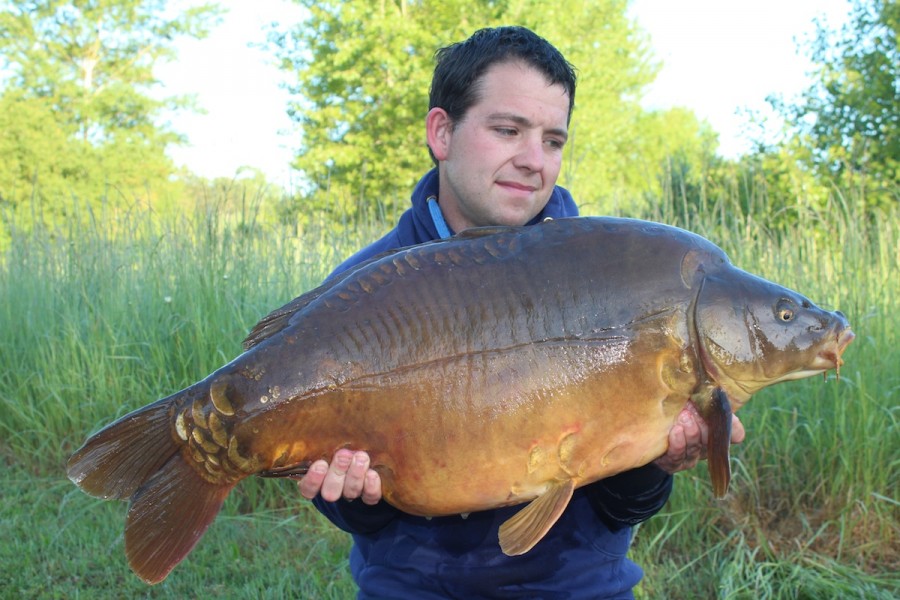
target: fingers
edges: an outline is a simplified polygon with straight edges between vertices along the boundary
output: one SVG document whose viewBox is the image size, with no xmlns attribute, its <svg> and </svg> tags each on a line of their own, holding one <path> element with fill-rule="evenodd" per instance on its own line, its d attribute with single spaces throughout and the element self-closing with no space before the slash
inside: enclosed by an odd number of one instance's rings
<svg viewBox="0 0 900 600">
<path fill-rule="evenodd" d="M 313 463 L 299 484 L 300 493 L 305 498 L 312 499 L 319 495 L 325 500 L 331 502 L 336 501 L 342 497 L 348 500 L 360 498 L 367 504 L 375 504 L 382 498 L 380 477 L 376 471 L 370 469 L 370 459 L 367 453 L 362 451 L 354 452 L 345 448 L 336 452 L 330 463 L 320 460 Z"/>
<path fill-rule="evenodd" d="M 327 471 L 321 487 L 320 494 L 324 500 L 332 502 L 337 500 L 342 496 L 346 484 L 351 498 L 357 497 L 352 495 L 352 488 L 353 482 L 347 482 L 348 472 L 353 461 L 354 456 L 352 452 L 348 450 L 342 449 L 335 453 Z"/>
<path fill-rule="evenodd" d="M 318 494 L 320 490 L 329 466 L 327 462 L 323 460 L 319 460 L 312 464 L 304 477 L 300 481 L 298 485 L 301 495 L 307 499 L 311 500 Z"/>
<path fill-rule="evenodd" d="M 706 458 L 708 438 L 708 427 L 692 402 L 688 403 L 678 416 L 676 423 L 670 431 L 668 441 L 669 445 L 665 454 L 655 461 L 655 465 L 671 474 L 695 467 L 699 461 Z M 739 444 L 745 439 L 746 433 L 743 425 L 737 416 L 732 415 L 731 444 Z"/>
<path fill-rule="evenodd" d="M 675 425 L 671 428 L 668 438 L 668 447 L 666 453 L 654 462 L 658 467 L 671 474 L 695 466 L 700 459 L 704 449 L 703 438 L 703 430 L 694 411 L 689 404 L 679 415 Z"/>
<path fill-rule="evenodd" d="M 378 472 L 370 469 L 366 473 L 362 496 L 361 495 L 362 500 L 365 504 L 372 505 L 376 504 L 381 500 L 382 496 L 381 480 Z"/>
<path fill-rule="evenodd" d="M 737 416 L 733 415 L 732 423 L 731 438 L 731 444 L 739 444 L 743 442 L 746 436 L 746 432 L 744 427 L 740 420 Z"/>
<path fill-rule="evenodd" d="M 691 463 L 684 468 L 690 468 L 696 465 L 699 460 L 705 458 L 708 440 L 708 429 L 705 422 L 699 414 L 693 402 L 688 404 L 679 416 L 679 421 L 682 425 L 684 433 L 683 443 L 684 447 L 685 462 Z"/>
</svg>

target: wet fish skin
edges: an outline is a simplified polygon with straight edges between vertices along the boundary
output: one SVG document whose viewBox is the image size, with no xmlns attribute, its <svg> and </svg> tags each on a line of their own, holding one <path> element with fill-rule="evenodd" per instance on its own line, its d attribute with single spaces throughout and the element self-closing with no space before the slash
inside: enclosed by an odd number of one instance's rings
<svg viewBox="0 0 900 600">
<path fill-rule="evenodd" d="M 125 549 L 133 569 L 149 583 L 160 581 L 194 547 L 233 486 L 251 474 L 290 475 L 341 447 L 367 449 L 382 479 L 385 499 L 405 512 L 426 516 L 464 513 L 534 500 L 501 529 L 501 548 L 510 555 L 525 552 L 553 525 L 576 487 L 648 463 L 665 452 L 669 428 L 689 399 L 696 403 L 711 429 L 710 467 L 717 496 L 727 491 L 730 414 L 764 386 L 837 368 L 853 335 L 843 314 L 821 310 L 799 294 L 733 267 L 721 249 L 703 238 L 672 227 L 624 218 L 568 218 L 525 228 L 486 228 L 374 258 L 276 310 L 249 334 L 243 354 L 195 385 L 133 413 L 95 434 L 69 461 L 69 476 L 89 494 L 130 500 Z"/>
</svg>

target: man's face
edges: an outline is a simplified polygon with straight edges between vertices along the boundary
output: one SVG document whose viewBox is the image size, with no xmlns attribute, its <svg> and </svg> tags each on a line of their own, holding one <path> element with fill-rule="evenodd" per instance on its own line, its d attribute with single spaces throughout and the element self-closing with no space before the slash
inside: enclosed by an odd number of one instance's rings
<svg viewBox="0 0 900 600">
<path fill-rule="evenodd" d="M 549 85 L 543 74 L 520 61 L 495 64 L 482 76 L 479 101 L 469 108 L 462 120 L 452 124 L 443 109 L 432 109 L 428 119 L 429 143 L 439 162 L 440 188 L 438 200 L 445 218 L 452 229 L 457 232 L 469 227 L 489 225 L 524 225 L 541 211 L 547 203 L 560 171 L 563 147 L 567 139 L 568 95 L 562 85 Z"/>
</svg>

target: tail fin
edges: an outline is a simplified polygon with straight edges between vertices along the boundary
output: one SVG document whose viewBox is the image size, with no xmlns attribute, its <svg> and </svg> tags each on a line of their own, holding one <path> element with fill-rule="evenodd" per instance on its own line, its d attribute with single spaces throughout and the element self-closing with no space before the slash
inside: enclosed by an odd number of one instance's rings
<svg viewBox="0 0 900 600">
<path fill-rule="evenodd" d="M 192 467 L 184 462 L 181 454 L 177 454 L 132 496 L 126 524 L 125 537 L 126 554 L 133 571 L 146 582 L 152 584 L 162 581 L 168 574 L 193 548 L 221 509 L 222 504 L 234 485 L 214 485 L 202 479 Z"/>
<path fill-rule="evenodd" d="M 130 499 L 125 535 L 126 552 L 130 565 L 137 575 L 150 584 L 160 582 L 190 552 L 216 516 L 234 484 L 217 485 L 204 480 L 195 469 L 182 458 L 181 444 L 172 431 L 172 409 L 184 394 L 197 393 L 193 387 L 137 410 L 109 425 L 90 438 L 69 460 L 67 472 L 70 479 L 89 494 L 106 499 Z"/>
<path fill-rule="evenodd" d="M 129 499 L 143 483 L 167 463 L 179 448 L 171 433 L 172 422 L 170 408 L 178 394 L 158 401 L 132 412 L 109 425 L 91 437 L 68 461 L 67 476 L 87 493 L 105 499 Z"/>
</svg>

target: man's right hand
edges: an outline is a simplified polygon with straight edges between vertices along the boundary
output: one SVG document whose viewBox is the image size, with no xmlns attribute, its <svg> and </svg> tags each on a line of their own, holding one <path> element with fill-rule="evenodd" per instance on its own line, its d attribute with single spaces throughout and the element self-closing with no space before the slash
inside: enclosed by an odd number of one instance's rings
<svg viewBox="0 0 900 600">
<path fill-rule="evenodd" d="M 310 500 L 319 495 L 325 500 L 331 502 L 336 501 L 342 497 L 348 500 L 361 498 L 364 503 L 370 505 L 378 504 L 382 496 L 380 475 L 370 467 L 370 458 L 366 452 L 341 449 L 334 454 L 331 463 L 321 460 L 314 462 L 298 484 L 301 495 Z"/>
</svg>

